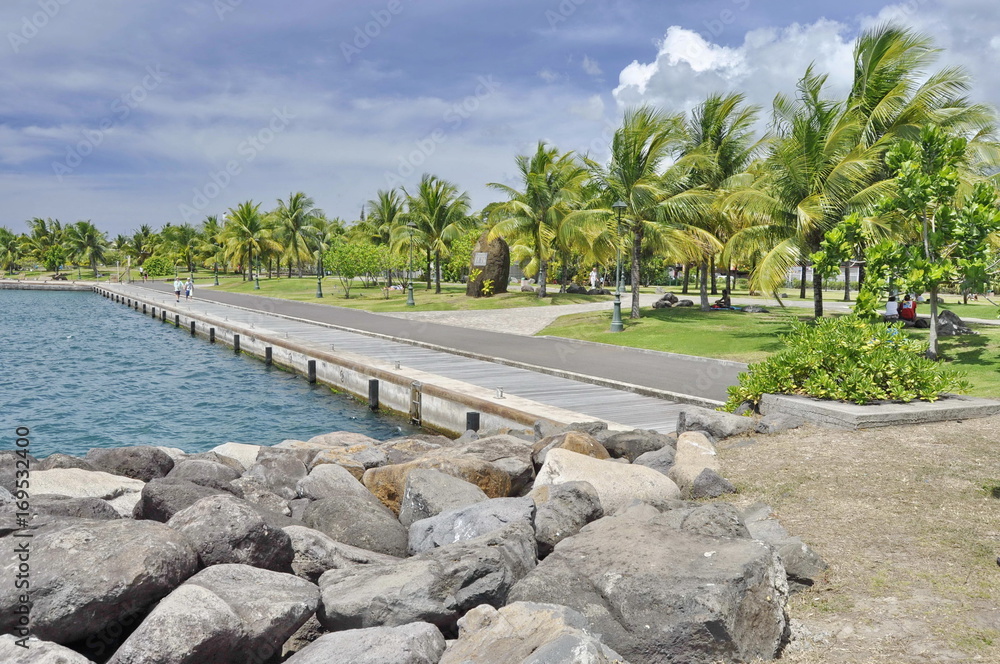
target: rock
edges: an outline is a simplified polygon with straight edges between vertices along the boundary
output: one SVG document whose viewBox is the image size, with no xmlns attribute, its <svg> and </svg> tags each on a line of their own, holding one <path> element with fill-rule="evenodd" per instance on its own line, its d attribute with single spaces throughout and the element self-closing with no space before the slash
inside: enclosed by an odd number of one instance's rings
<svg viewBox="0 0 1000 664">
<path fill-rule="evenodd" d="M 100 470 L 85 459 L 64 454 L 59 453 L 55 453 L 44 459 L 32 466 L 32 471 L 39 471 L 57 469 L 77 468 L 90 471 Z"/>
<path fill-rule="evenodd" d="M 594 288 L 587 290 L 587 295 L 612 295 L 613 293 L 607 289 L 601 288 Z"/>
<path fill-rule="evenodd" d="M 625 458 L 632 462 L 644 453 L 656 451 L 666 447 L 673 447 L 677 439 L 666 434 L 660 434 L 655 431 L 637 429 L 630 432 L 621 432 L 613 434 L 603 441 L 604 446 L 612 457 L 619 458 Z"/>
<path fill-rule="evenodd" d="M 483 293 L 484 281 L 491 281 L 492 294 L 507 293 L 510 274 L 510 250 L 506 241 L 501 237 L 489 238 L 489 231 L 485 231 L 479 238 L 473 248 L 470 270 L 470 276 L 467 283 L 466 296 L 471 297 L 480 297 Z"/>
<path fill-rule="evenodd" d="M 535 420 L 533 424 L 534 437 L 536 441 L 553 436 L 559 435 L 564 432 L 564 428 L 555 422 L 545 419 Z"/>
<path fill-rule="evenodd" d="M 532 525 L 535 513 L 535 503 L 530 497 L 522 498 L 495 498 L 441 513 L 435 516 L 413 522 L 409 527 L 408 538 L 408 553 L 415 554 L 448 544 L 475 538 L 499 530 L 512 523 L 521 522 Z"/>
<path fill-rule="evenodd" d="M 13 496 L 6 488 L 0 487 L 0 507 L 16 502 Z"/>
<path fill-rule="evenodd" d="M 729 503 L 713 503 L 709 504 L 691 504 L 667 509 L 653 516 L 652 521 L 683 531 L 714 537 L 745 539 L 751 539 L 749 531 L 739 510 Z"/>
<path fill-rule="evenodd" d="M 499 609 L 484 604 L 471 610 L 458 622 L 460 634 L 441 659 L 439 664 L 491 664 L 498 661 L 507 664 L 612 664 L 623 661 L 620 655 L 602 643 L 597 636 L 589 632 L 587 619 L 579 612 L 564 606 L 526 602 L 516 602 Z"/>
<path fill-rule="evenodd" d="M 353 664 L 437 664 L 445 650 L 446 643 L 444 637 L 435 625 L 425 622 L 416 622 L 396 627 L 377 627 L 347 630 L 324 635 L 286 661 L 286 664 L 328 664 L 332 662 L 341 662 Z"/>
<path fill-rule="evenodd" d="M 455 634 L 457 620 L 468 610 L 483 603 L 501 607 L 505 602 L 510 588 L 534 567 L 536 560 L 534 533 L 528 524 L 518 523 L 486 536 L 441 547 L 395 563 L 358 566 L 326 572 L 320 579 L 322 602 L 317 615 L 321 623 L 330 631 L 380 626 L 395 626 L 424 621 L 437 625 L 447 636 Z"/>
<path fill-rule="evenodd" d="M 228 442 L 209 450 L 221 456 L 233 459 L 241 464 L 244 470 L 249 469 L 255 462 L 258 454 L 262 446 L 256 445 Z"/>
<path fill-rule="evenodd" d="M 184 455 L 179 458 L 175 458 L 175 470 L 177 465 L 185 461 L 207 461 L 227 467 L 236 472 L 238 476 L 242 475 L 246 470 L 240 461 L 211 451 L 201 453 Z"/>
<path fill-rule="evenodd" d="M 676 451 L 673 447 L 665 446 L 661 449 L 644 453 L 634 459 L 633 464 L 648 467 L 667 476 L 674 463 Z"/>
<path fill-rule="evenodd" d="M 829 567 L 825 561 L 798 537 L 792 537 L 773 514 L 772 508 L 764 503 L 756 503 L 743 512 L 743 517 L 751 537 L 773 547 L 784 565 L 790 587 L 795 590 L 811 586 Z"/>
<path fill-rule="evenodd" d="M 586 524 L 603 516 L 604 512 L 597 493 L 593 486 L 587 482 L 572 482 L 537 487 L 528 494 L 535 504 L 534 526 L 540 559 L 546 557 L 560 541 L 576 534 Z"/>
<path fill-rule="evenodd" d="M 425 457 L 404 463 L 384 466 L 367 470 L 363 478 L 363 483 L 382 503 L 395 513 L 398 513 L 407 478 L 410 472 L 417 469 L 434 469 L 469 482 L 479 487 L 489 497 L 505 497 L 510 494 L 511 486 L 509 474 L 494 464 L 480 459 L 456 456 L 440 457 Z"/>
<path fill-rule="evenodd" d="M 699 499 L 714 498 L 727 494 L 736 493 L 736 489 L 733 484 L 721 476 L 714 470 L 710 468 L 704 468 L 694 480 L 691 486 L 690 493 L 690 497 L 695 500 Z"/>
<path fill-rule="evenodd" d="M 532 443 L 522 438 L 511 435 L 502 434 L 483 437 L 460 446 L 439 450 L 431 454 L 431 457 L 446 458 L 457 457 L 479 459 L 492 464 L 507 474 L 510 479 L 509 495 L 518 495 L 529 486 L 534 477 L 534 467 L 532 461 Z"/>
<path fill-rule="evenodd" d="M 525 284 L 520 287 L 520 291 L 523 292 L 528 292 L 533 293 L 535 292 L 535 288 L 533 286 Z"/>
<path fill-rule="evenodd" d="M 289 502 L 271 491 L 265 480 L 255 476 L 246 476 L 233 480 L 229 485 L 230 491 L 250 504 L 277 515 L 291 516 L 292 512 L 289 506 Z"/>
<path fill-rule="evenodd" d="M 151 446 L 134 446 L 130 447 L 106 448 L 95 448 L 88 451 L 85 459 L 100 470 L 109 473 L 147 482 L 152 479 L 166 476 L 173 467 L 174 463 L 173 459 L 163 451 Z"/>
<path fill-rule="evenodd" d="M 296 488 L 298 481 L 307 476 L 306 465 L 293 451 L 284 454 L 272 448 L 262 448 L 259 453 L 257 461 L 246 471 L 245 475 L 259 478 L 263 480 L 271 491 L 287 500 L 293 499 L 298 497 Z"/>
<path fill-rule="evenodd" d="M 680 434 L 686 431 L 705 431 L 716 440 L 721 440 L 728 437 L 753 433 L 756 425 L 755 421 L 751 418 L 695 406 L 685 406 L 680 412 L 677 419 L 677 433 Z"/>
<path fill-rule="evenodd" d="M 756 424 L 755 431 L 762 434 L 773 434 L 802 426 L 804 423 L 803 419 L 794 416 L 780 413 L 772 413 L 762 417 Z"/>
<path fill-rule="evenodd" d="M 370 496 L 366 498 L 353 495 L 343 495 L 335 498 L 329 498 L 312 502 L 305 511 L 303 521 L 309 527 L 319 531 L 339 542 L 376 552 L 398 557 L 406 555 L 407 545 L 407 530 L 390 511 Z"/>
<path fill-rule="evenodd" d="M 398 558 L 337 542 L 321 532 L 304 526 L 288 526 L 283 529 L 290 537 L 295 556 L 292 562 L 292 570 L 299 577 L 316 582 L 323 573 L 331 569 L 338 569 L 355 565 L 395 562 Z"/>
<path fill-rule="evenodd" d="M 306 510 L 312 501 L 302 498 L 304 499 L 296 499 L 287 502 L 288 508 L 291 512 L 291 517 L 296 520 L 302 522 Z"/>
<path fill-rule="evenodd" d="M 192 505 L 200 499 L 213 495 L 228 494 L 220 489 L 204 486 L 183 479 L 157 478 L 146 484 L 142 489 L 141 496 L 133 512 L 133 517 L 137 519 L 146 519 L 166 523 L 178 512 Z"/>
<path fill-rule="evenodd" d="M 197 556 L 183 536 L 160 523 L 122 519 L 97 521 L 76 519 L 41 527 L 34 531 L 31 543 L 31 563 L 32 632 L 37 638 L 63 643 L 78 641 L 116 624 L 156 602 L 197 571 Z M 17 623 L 18 592 L 12 583 L 0 584 L 0 632 L 10 632 Z M 19 562 L 11 555 L 1 563 L 0 577 L 14 580 Z"/>
<path fill-rule="evenodd" d="M 338 464 L 350 469 L 359 478 L 367 468 L 382 466 L 388 464 L 388 457 L 385 451 L 376 446 L 374 442 L 321 450 L 315 456 L 309 467 L 313 469 L 322 464 Z M 360 474 L 353 471 L 356 467 L 361 469 Z"/>
<path fill-rule="evenodd" d="M 742 311 L 748 313 L 770 313 L 769 309 L 758 305 L 748 305 L 741 308 Z"/>
<path fill-rule="evenodd" d="M 469 429 L 464 432 L 461 436 L 454 441 L 456 445 L 460 445 L 480 439 L 479 432 L 475 430 Z"/>
<path fill-rule="evenodd" d="M 914 327 L 922 329 L 930 329 L 930 320 L 927 318 L 917 318 L 914 322 Z"/>
<path fill-rule="evenodd" d="M 566 293 L 573 294 L 587 294 L 587 289 L 577 284 L 573 283 L 566 287 Z"/>
<path fill-rule="evenodd" d="M 52 516 L 60 516 L 99 520 L 110 520 L 123 518 L 121 514 L 106 501 L 98 498 L 76 498 L 53 494 L 32 495 L 30 501 L 31 511 Z"/>
<path fill-rule="evenodd" d="M 207 460 L 196 459 L 182 461 L 174 466 L 172 470 L 167 474 L 167 478 L 186 480 L 201 485 L 226 491 L 230 491 L 230 482 L 239 478 L 241 473 L 226 465 Z"/>
<path fill-rule="evenodd" d="M 0 660 L 6 664 L 95 664 L 82 655 L 68 648 L 51 642 L 30 638 L 25 643 L 26 648 L 16 644 L 19 638 L 8 634 L 0 635 Z"/>
<path fill-rule="evenodd" d="M 568 431 L 544 438 L 535 443 L 532 449 L 532 459 L 534 464 L 539 467 L 543 464 L 548 451 L 556 448 L 563 449 L 598 459 L 605 459 L 610 458 L 608 450 L 590 434 L 576 431 Z"/>
<path fill-rule="evenodd" d="M 154 446 L 159 450 L 166 454 L 176 463 L 189 456 L 184 450 L 175 447 L 161 446 Z"/>
<path fill-rule="evenodd" d="M 694 664 L 776 658 L 786 629 L 787 588 L 780 562 L 764 544 L 747 539 L 716 538 L 677 530 L 654 519 L 650 521 L 605 517 L 586 526 L 579 534 L 564 541 L 529 574 L 515 585 L 508 597 L 508 603 L 523 601 L 560 604 L 577 610 L 588 619 L 592 632 L 601 634 L 602 641 L 629 660 L 646 663 L 684 662 Z"/>
<path fill-rule="evenodd" d="M 974 334 L 973 330 L 967 326 L 959 316 L 950 310 L 943 309 L 938 312 L 938 333 L 942 336 L 953 336 Z"/>
<path fill-rule="evenodd" d="M 315 465 L 312 471 L 298 482 L 296 489 L 298 496 L 315 500 L 350 495 L 377 501 L 369 490 L 348 470 L 336 464 Z"/>
<path fill-rule="evenodd" d="M 143 481 L 99 471 L 88 471 L 76 468 L 69 468 L 31 472 L 31 493 L 36 494 L 52 494 L 80 498 L 99 498 L 110 502 L 128 494 L 132 496 L 130 504 L 136 503 L 145 484 Z M 132 513 L 131 505 L 127 509 L 120 503 L 111 503 L 124 516 L 130 517 Z"/>
<path fill-rule="evenodd" d="M 670 302 L 662 299 L 654 302 L 652 306 L 654 310 L 655 309 L 672 308 L 674 305 Z"/>
<path fill-rule="evenodd" d="M 444 512 L 487 500 L 488 496 L 477 486 L 459 478 L 433 469 L 417 469 L 410 472 L 407 477 L 400 508 L 399 521 L 407 529 L 413 522 L 431 517 Z"/>
<path fill-rule="evenodd" d="M 680 299 L 673 293 L 665 293 L 660 299 L 664 301 L 668 302 L 672 304 L 676 304 Z"/>
<path fill-rule="evenodd" d="M 379 445 L 379 449 L 386 453 L 388 461 L 387 465 L 400 464 L 415 460 L 428 452 L 452 446 L 454 441 L 444 436 L 424 434 L 417 434 L 388 440 Z M 479 431 L 481 438 L 484 432 Z"/>
<path fill-rule="evenodd" d="M 281 657 L 287 658 L 296 653 L 302 650 L 310 644 L 314 642 L 320 637 L 327 633 L 314 614 L 283 644 L 282 648 Z M 286 661 L 286 659 L 280 661 Z"/>
<path fill-rule="evenodd" d="M 191 543 L 204 567 L 228 563 L 244 564 L 280 572 L 290 572 L 294 554 L 289 536 L 283 531 L 267 523 L 263 517 L 246 502 L 229 495 L 217 495 L 204 498 L 177 513 L 167 522 L 167 526 L 182 533 Z"/>
<path fill-rule="evenodd" d="M 673 305 L 676 307 L 694 307 L 694 302 L 689 299 L 681 299 Z"/>
<path fill-rule="evenodd" d="M 380 441 L 360 433 L 345 431 L 336 431 L 329 433 L 315 436 L 306 441 L 307 445 L 327 448 L 344 447 L 350 447 L 359 445 L 376 446 Z"/>
<path fill-rule="evenodd" d="M 575 481 L 589 482 L 595 489 L 606 514 L 610 514 L 633 498 L 641 499 L 666 500 L 679 498 L 680 491 L 673 481 L 654 470 L 641 466 L 619 464 L 606 460 L 599 460 L 565 450 L 554 449 L 549 452 L 535 482 L 535 487 Z"/>
<path fill-rule="evenodd" d="M 667 475 L 677 484 L 685 497 L 692 498 L 692 492 L 696 479 L 701 476 L 704 470 L 709 469 L 717 474 L 720 468 L 718 457 L 714 446 L 707 436 L 701 431 L 687 431 L 679 435 L 674 463 Z M 712 480 L 710 476 L 704 479 L 702 483 Z"/>
</svg>

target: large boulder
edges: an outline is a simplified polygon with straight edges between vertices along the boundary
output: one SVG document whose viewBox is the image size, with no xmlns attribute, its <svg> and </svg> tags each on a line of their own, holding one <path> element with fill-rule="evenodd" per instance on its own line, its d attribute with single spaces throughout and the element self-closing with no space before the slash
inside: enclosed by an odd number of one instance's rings
<svg viewBox="0 0 1000 664">
<path fill-rule="evenodd" d="M 576 534 L 586 524 L 603 516 L 604 512 L 596 490 L 587 482 L 572 481 L 560 484 L 538 486 L 527 495 L 536 505 L 534 522 L 539 558 L 545 558 L 559 542 Z"/>
<path fill-rule="evenodd" d="M 259 477 L 247 475 L 236 479 L 229 483 L 230 491 L 250 504 L 272 513 L 279 515 L 291 516 L 291 510 L 289 506 L 289 501 L 271 491 L 268 484 Z"/>
<path fill-rule="evenodd" d="M 69 643 L 86 638 L 151 605 L 170 592 L 198 570 L 197 555 L 183 536 L 160 523 L 120 519 L 96 521 L 75 519 L 44 526 L 35 530 L 30 541 L 31 563 L 32 633 L 40 639 Z M 17 616 L 14 612 L 21 592 L 11 583 L 0 584 L 0 632 L 10 632 L 17 624 Z M 16 555 L 1 562 L 0 575 L 5 579 L 15 579 L 18 563 Z"/>
<path fill-rule="evenodd" d="M 17 471 L 22 470 L 31 470 L 33 478 L 39 461 L 33 456 L 27 453 L 21 454 L 22 450 L 0 450 L 0 487 L 12 493 L 16 488 Z"/>
<path fill-rule="evenodd" d="M 279 572 L 291 572 L 291 565 L 294 555 L 289 536 L 283 531 L 268 523 L 259 512 L 243 501 L 230 495 L 216 495 L 204 498 L 175 514 L 167 523 L 169 527 L 183 534 L 191 543 L 204 567 L 227 563 L 243 564 Z"/>
<path fill-rule="evenodd" d="M 322 464 L 314 467 L 312 471 L 298 482 L 296 489 L 298 496 L 314 500 L 318 500 L 349 495 L 376 500 L 369 490 L 362 484 L 356 476 L 342 466 L 335 464 Z"/>
<path fill-rule="evenodd" d="M 325 534 L 336 541 L 391 556 L 405 556 L 407 548 L 407 530 L 386 507 L 370 496 L 343 495 L 335 498 L 328 498 L 312 502 L 306 509 L 302 520 L 306 525 Z"/>
<path fill-rule="evenodd" d="M 158 478 L 149 482 L 142 488 L 141 497 L 134 509 L 133 517 L 137 519 L 146 519 L 166 523 L 178 512 L 192 505 L 201 499 L 209 496 L 228 494 L 224 490 L 194 483 L 187 480 L 168 478 Z"/>
<path fill-rule="evenodd" d="M 516 602 L 499 609 L 484 604 L 468 612 L 458 623 L 460 634 L 458 640 L 453 642 L 441 659 L 439 664 L 492 664 L 497 661 L 506 664 L 615 664 L 623 661 L 620 655 L 600 641 L 598 637 L 590 632 L 586 618 L 578 612 L 565 606 L 524 602 Z"/>
<path fill-rule="evenodd" d="M 944 336 L 953 336 L 974 334 L 973 330 L 956 314 L 952 310 L 943 309 L 938 312 L 938 334 Z"/>
<path fill-rule="evenodd" d="M 366 443 L 345 447 L 340 447 L 329 449 L 324 449 L 318 452 L 310 464 L 310 469 L 314 469 L 322 465 L 336 464 L 346 469 L 360 481 L 366 469 L 388 464 L 388 456 L 386 452 L 373 444 Z"/>
<path fill-rule="evenodd" d="M 399 514 L 399 522 L 408 528 L 413 522 L 431 517 L 446 511 L 488 500 L 488 496 L 477 486 L 454 476 L 431 469 L 418 469 L 410 472 L 407 476 Z"/>
<path fill-rule="evenodd" d="M 66 647 L 47 641 L 41 641 L 36 638 L 27 638 L 19 645 L 19 638 L 12 635 L 0 635 L 0 662 L 7 664 L 93 664 L 93 662 L 82 655 Z"/>
<path fill-rule="evenodd" d="M 674 462 L 668 474 L 671 479 L 677 484 L 683 494 L 688 497 L 692 497 L 692 491 L 696 481 L 707 468 L 717 474 L 720 469 L 720 464 L 714 444 L 704 432 L 698 431 L 688 431 L 681 434 L 678 438 Z"/>
<path fill-rule="evenodd" d="M 85 459 L 60 453 L 56 453 L 49 456 L 32 466 L 32 471 L 37 471 L 57 469 L 76 468 L 91 471 L 100 470 Z"/>
<path fill-rule="evenodd" d="M 31 489 L 33 494 L 53 494 L 79 498 L 98 498 L 109 501 L 122 516 L 130 516 L 144 486 L 143 481 L 101 471 L 91 471 L 75 468 L 31 472 Z"/>
<path fill-rule="evenodd" d="M 262 446 L 257 445 L 228 442 L 211 449 L 210 451 L 222 456 L 235 460 L 243 467 L 244 471 L 250 468 L 255 462 L 258 454 Z"/>
<path fill-rule="evenodd" d="M 329 664 L 334 661 L 354 664 L 437 664 L 445 650 L 446 644 L 444 637 L 436 626 L 426 622 L 416 622 L 396 627 L 376 627 L 346 630 L 322 636 L 287 660 L 284 664 Z"/>
<path fill-rule="evenodd" d="M 208 460 L 200 459 L 179 461 L 167 475 L 167 478 L 186 480 L 201 485 L 227 491 L 231 491 L 230 483 L 241 476 L 241 473 L 229 466 Z"/>
<path fill-rule="evenodd" d="M 480 438 L 458 446 L 440 450 L 431 454 L 432 457 L 453 457 L 479 459 L 492 464 L 507 474 L 510 479 L 509 495 L 520 495 L 522 491 L 529 487 L 534 477 L 534 466 L 532 460 L 532 443 L 519 437 L 503 434 L 499 434 Z"/>
<path fill-rule="evenodd" d="M 318 616 L 323 626 L 332 631 L 380 626 L 397 626 L 422 620 L 436 625 L 447 635 L 455 635 L 457 619 L 470 609 L 484 603 L 502 607 L 513 584 L 535 566 L 536 558 L 534 534 L 529 524 L 518 523 L 485 536 L 441 547 L 392 564 L 372 564 L 328 571 L 320 579 L 322 601 Z"/>
<path fill-rule="evenodd" d="M 604 439 L 603 444 L 613 458 L 624 458 L 632 462 L 643 454 L 660 450 L 666 447 L 673 447 L 676 441 L 676 437 L 669 434 L 660 434 L 655 431 L 637 429 L 630 432 L 617 432 Z"/>
<path fill-rule="evenodd" d="M 59 516 L 101 520 L 121 519 L 122 515 L 107 501 L 97 498 L 76 498 L 54 494 L 32 495 L 30 501 L 31 511 L 51 516 Z"/>
<path fill-rule="evenodd" d="M 510 274 L 510 250 L 508 245 L 502 237 L 489 238 L 489 231 L 485 231 L 479 238 L 473 248 L 470 270 L 470 277 L 467 282 L 466 296 L 479 298 L 482 294 L 484 281 L 490 281 L 493 294 L 507 293 Z"/>
<path fill-rule="evenodd" d="M 510 476 L 505 471 L 494 464 L 480 459 L 456 456 L 446 457 L 437 456 L 420 458 L 404 463 L 368 469 L 363 476 L 363 483 L 382 503 L 395 513 L 399 512 L 402 498 L 409 473 L 418 469 L 434 469 L 478 486 L 489 498 L 506 497 L 510 494 L 511 487 Z"/>
<path fill-rule="evenodd" d="M 686 431 L 705 431 L 716 440 L 721 440 L 725 438 L 752 433 L 755 429 L 756 424 L 753 418 L 733 414 L 692 405 L 685 406 L 678 414 L 676 432 L 680 434 Z"/>
<path fill-rule="evenodd" d="M 290 500 L 298 497 L 296 488 L 298 481 L 307 475 L 306 463 L 292 450 L 276 450 L 272 448 L 263 448 L 259 451 L 257 460 L 247 471 L 244 475 L 261 478 L 271 491 L 285 499 Z"/>
<path fill-rule="evenodd" d="M 647 467 L 655 470 L 667 476 L 675 461 L 676 449 L 670 446 L 665 446 L 661 449 L 644 453 L 634 459 L 633 464 Z"/>
<path fill-rule="evenodd" d="M 519 522 L 531 525 L 535 514 L 535 503 L 530 497 L 522 498 L 499 498 L 487 500 L 446 512 L 414 522 L 409 526 L 409 538 L 408 553 L 415 554 L 445 545 L 482 536 L 494 531 L 502 529 L 509 524 Z"/>
<path fill-rule="evenodd" d="M 396 562 L 398 558 L 337 542 L 323 533 L 308 527 L 292 525 L 283 529 L 290 537 L 295 556 L 292 563 L 293 572 L 298 576 L 315 583 L 323 573 L 331 569 L 338 569 L 355 565 Z"/>
<path fill-rule="evenodd" d="M 243 664 L 247 662 L 266 662 L 281 652 L 281 645 L 315 612 L 319 599 L 318 588 L 313 584 L 293 576 L 243 565 L 225 564 L 210 567 L 200 572 L 160 602 L 115 654 L 109 664 L 151 664 L 155 662 L 167 662 L 179 664 Z"/>
<path fill-rule="evenodd" d="M 776 658 L 787 628 L 785 610 L 787 587 L 780 562 L 766 545 L 752 540 L 711 537 L 679 530 L 654 518 L 647 520 L 606 517 L 586 526 L 579 534 L 562 542 L 553 552 L 513 588 L 507 600 L 552 603 L 571 607 L 586 616 L 592 631 L 601 634 L 603 642 L 631 661 L 653 664 L 682 662 L 694 664 Z"/>
<path fill-rule="evenodd" d="M 707 536 L 727 538 L 750 539 L 751 537 L 741 513 L 730 503 L 719 502 L 704 504 L 695 503 L 681 504 L 662 511 L 658 511 L 650 518 L 658 524 L 684 531 Z M 623 514 L 627 518 L 635 518 L 630 514 Z"/>
<path fill-rule="evenodd" d="M 605 513 L 610 514 L 633 499 L 666 500 L 678 499 L 680 495 L 677 485 L 667 477 L 650 468 L 595 459 L 565 450 L 553 449 L 548 454 L 535 482 L 535 487 L 578 481 L 588 482 L 595 488 Z"/>
<path fill-rule="evenodd" d="M 532 459 L 537 468 L 542 465 L 549 450 L 558 448 L 563 449 L 599 459 L 606 459 L 610 458 L 608 450 L 590 434 L 576 431 L 567 431 L 542 438 L 532 446 Z"/>
<path fill-rule="evenodd" d="M 785 569 L 790 588 L 794 591 L 813 585 L 817 579 L 821 578 L 829 566 L 815 551 L 796 536 L 791 536 L 774 515 L 771 507 L 763 503 L 756 503 L 745 510 L 742 516 L 751 537 L 772 547 L 778 555 Z"/>
<path fill-rule="evenodd" d="M 113 448 L 94 448 L 88 451 L 85 459 L 99 470 L 147 482 L 155 478 L 166 476 L 174 466 L 174 461 L 167 453 L 155 447 L 149 446 L 133 446 Z"/>
<path fill-rule="evenodd" d="M 287 447 L 296 448 L 304 447 L 321 448 L 343 448 L 361 445 L 368 446 L 377 445 L 379 441 L 366 435 L 360 433 L 347 431 L 337 431 L 318 435 L 311 438 L 303 444 L 290 443 Z"/>
</svg>

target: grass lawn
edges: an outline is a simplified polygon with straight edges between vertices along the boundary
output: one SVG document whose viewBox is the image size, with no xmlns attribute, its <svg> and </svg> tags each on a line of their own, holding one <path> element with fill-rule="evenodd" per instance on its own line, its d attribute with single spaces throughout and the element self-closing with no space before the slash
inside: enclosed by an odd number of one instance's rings
<svg viewBox="0 0 1000 664">
<path fill-rule="evenodd" d="M 804 310 L 772 308 L 770 314 L 751 314 L 723 310 L 703 312 L 696 308 L 663 309 L 657 310 L 643 308 L 643 317 L 636 321 L 625 318 L 625 331 L 616 334 L 609 332 L 611 312 L 594 312 L 562 316 L 539 334 L 745 362 L 758 362 L 781 348 L 780 334 L 790 331 L 790 322 L 796 318 L 809 320 Z M 945 363 L 967 373 L 974 396 L 1000 397 L 1000 326 L 972 326 L 979 333 L 973 336 L 941 338 L 940 346 Z M 905 333 L 925 341 L 930 331 L 910 328 Z"/>
</svg>

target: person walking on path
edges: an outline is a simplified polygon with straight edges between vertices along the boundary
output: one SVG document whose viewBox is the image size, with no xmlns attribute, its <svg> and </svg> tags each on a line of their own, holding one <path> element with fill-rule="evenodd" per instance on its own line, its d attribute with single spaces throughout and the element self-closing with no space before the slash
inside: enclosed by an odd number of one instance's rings
<svg viewBox="0 0 1000 664">
<path fill-rule="evenodd" d="M 592 290 L 597 288 L 598 275 L 598 271 L 596 265 L 592 270 L 590 274 L 590 283 Z"/>
<path fill-rule="evenodd" d="M 179 302 L 180 300 L 180 295 L 182 290 L 184 286 L 183 282 L 179 278 L 175 278 L 174 285 L 174 289 L 176 301 Z"/>
<path fill-rule="evenodd" d="M 193 293 L 194 286 L 193 284 L 193 280 L 189 277 L 185 285 L 185 297 L 186 301 L 190 299 Z"/>
</svg>

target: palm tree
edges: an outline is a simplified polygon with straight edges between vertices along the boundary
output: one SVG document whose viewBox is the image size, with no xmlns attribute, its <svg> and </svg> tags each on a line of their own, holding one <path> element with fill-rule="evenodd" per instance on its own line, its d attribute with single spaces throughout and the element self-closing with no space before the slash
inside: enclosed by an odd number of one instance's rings
<svg viewBox="0 0 1000 664">
<path fill-rule="evenodd" d="M 221 224 L 217 215 L 209 215 L 202 222 L 198 230 L 198 238 L 197 253 L 201 259 L 212 263 L 217 277 L 218 267 L 221 262 L 225 266 L 225 239 L 223 235 L 223 224 Z"/>
<path fill-rule="evenodd" d="M 281 245 L 272 239 L 273 229 L 266 223 L 259 210 L 260 204 L 248 200 L 229 210 L 222 234 L 225 244 L 225 256 L 230 263 L 245 267 L 244 280 L 252 279 L 253 259 L 259 260 L 263 255 L 281 250 Z"/>
<path fill-rule="evenodd" d="M 501 220 L 494 225 L 489 235 L 490 239 L 501 236 L 522 238 L 531 250 L 533 268 L 537 270 L 539 287 L 537 297 L 546 297 L 547 271 L 553 245 L 561 229 L 565 238 L 573 233 L 566 219 L 580 206 L 582 189 L 588 178 L 588 170 L 577 161 L 571 152 L 560 155 L 557 149 L 539 141 L 534 155 L 518 155 L 516 161 L 523 189 L 519 190 L 500 183 L 488 183 L 490 187 L 506 193 L 510 200 L 496 205 L 493 210 Z"/>
<path fill-rule="evenodd" d="M 73 260 L 79 264 L 85 262 L 89 264 L 96 278 L 99 274 L 97 267 L 99 263 L 104 261 L 108 245 L 106 234 L 98 230 L 94 224 L 87 220 L 78 222 L 66 228 L 65 239 L 66 245 Z"/>
<path fill-rule="evenodd" d="M 428 289 L 430 285 L 430 255 L 433 254 L 435 261 L 435 293 L 441 293 L 441 256 L 448 254 L 450 242 L 474 224 L 474 220 L 469 217 L 469 198 L 466 192 L 459 193 L 456 185 L 429 174 L 424 174 L 414 195 L 407 194 L 408 210 L 403 217 L 403 221 L 416 223 L 417 229 L 413 239 L 428 253 Z"/>
<path fill-rule="evenodd" d="M 0 227 L 0 268 L 8 272 L 17 270 L 20 261 L 24 254 L 23 237 L 16 235 L 6 227 Z"/>
<path fill-rule="evenodd" d="M 133 233 L 130 244 L 126 251 L 127 254 L 136 260 L 136 265 L 141 266 L 144 261 L 153 254 L 159 240 L 158 236 L 149 225 L 143 223 L 138 230 Z"/>
<path fill-rule="evenodd" d="M 367 203 L 369 210 L 368 217 L 357 224 L 356 228 L 373 242 L 377 244 L 389 244 L 392 236 L 392 231 L 401 221 L 405 208 L 405 198 L 396 190 L 379 190 L 375 199 L 371 199 Z"/>
<path fill-rule="evenodd" d="M 316 232 L 314 222 L 316 215 L 322 214 L 321 210 L 317 209 L 313 200 L 302 192 L 291 193 L 287 202 L 279 199 L 275 215 L 277 226 L 277 239 L 282 246 L 282 259 L 288 262 L 289 268 L 289 278 L 291 274 L 291 263 L 295 262 L 299 277 L 303 277 L 303 258 L 310 258 L 310 237 L 314 236 Z"/>
<path fill-rule="evenodd" d="M 25 246 L 28 253 L 45 266 L 47 271 L 57 271 L 66 258 L 66 252 L 63 245 L 64 239 L 64 231 L 59 220 L 34 218 L 27 222 L 30 232 L 25 241 Z"/>
<path fill-rule="evenodd" d="M 188 272 L 193 274 L 195 261 L 198 255 L 202 240 L 199 231 L 191 223 L 185 223 L 179 226 L 171 226 L 165 227 L 161 234 L 166 249 L 178 259 L 186 264 Z"/>
</svg>

